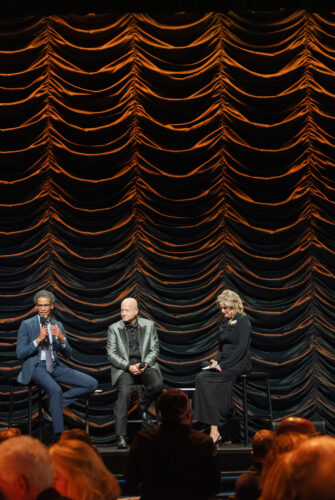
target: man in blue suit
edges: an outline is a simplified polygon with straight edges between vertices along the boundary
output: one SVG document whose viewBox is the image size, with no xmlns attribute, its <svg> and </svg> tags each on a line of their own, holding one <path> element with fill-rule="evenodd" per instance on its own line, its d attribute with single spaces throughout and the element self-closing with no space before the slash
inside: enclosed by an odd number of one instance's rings
<svg viewBox="0 0 335 500">
<path fill-rule="evenodd" d="M 63 325 L 50 316 L 55 302 L 55 295 L 51 292 L 44 289 L 35 294 L 34 300 L 38 314 L 31 318 L 22 322 L 18 334 L 16 351 L 18 359 L 23 361 L 22 368 L 18 376 L 18 383 L 27 384 L 32 380 L 50 396 L 50 411 L 56 436 L 64 431 L 63 408 L 74 402 L 82 396 L 95 391 L 98 385 L 95 378 L 70 368 L 62 363 L 58 357 L 58 353 L 70 360 L 72 350 L 67 341 Z M 60 383 L 71 385 L 70 389 L 63 393 Z"/>
</svg>

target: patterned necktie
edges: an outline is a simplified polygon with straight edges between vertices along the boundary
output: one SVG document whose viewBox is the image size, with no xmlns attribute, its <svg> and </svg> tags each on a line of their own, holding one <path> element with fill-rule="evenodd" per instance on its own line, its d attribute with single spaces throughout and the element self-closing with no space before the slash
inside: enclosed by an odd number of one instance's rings
<svg viewBox="0 0 335 500">
<path fill-rule="evenodd" d="M 46 337 L 45 342 L 45 352 L 46 368 L 49 373 L 52 373 L 53 371 L 53 362 L 51 352 L 51 346 L 50 342 L 49 337 Z"/>
</svg>

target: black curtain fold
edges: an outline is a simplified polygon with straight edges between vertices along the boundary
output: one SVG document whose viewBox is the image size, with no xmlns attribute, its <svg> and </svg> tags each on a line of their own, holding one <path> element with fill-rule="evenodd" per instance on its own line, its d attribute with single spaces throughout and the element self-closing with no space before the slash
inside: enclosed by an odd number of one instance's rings
<svg viewBox="0 0 335 500">
<path fill-rule="evenodd" d="M 325 420 L 328 432 L 334 433 L 335 400 L 332 392 L 334 364 L 334 258 L 334 103 L 335 18 L 333 13 L 307 10 L 231 11 L 163 13 L 135 12 L 82 15 L 60 15 L 56 8 L 50 15 L 0 19 L 0 273 L 0 358 L 1 384 L 0 425 L 6 425 L 8 406 L 7 376 L 18 373 L 19 365 L 14 353 L 19 322 L 33 314 L 32 295 L 41 288 L 53 289 L 57 298 L 56 315 L 63 323 L 74 352 L 70 365 L 96 376 L 104 392 L 92 398 L 91 432 L 100 443 L 109 441 L 114 431 L 113 407 L 116 395 L 110 384 L 110 369 L 105 350 L 108 325 L 118 319 L 121 299 L 132 294 L 139 300 L 141 315 L 155 320 L 160 338 L 160 363 L 167 386 L 192 385 L 202 362 L 216 352 L 219 314 L 215 301 L 222 288 L 232 288 L 241 295 L 252 324 L 252 355 L 254 367 L 270 372 L 276 419 L 292 414 Z M 261 413 L 266 399 L 257 383 L 252 389 L 251 412 Z M 80 402 L 65 414 L 70 426 L 83 419 L 84 405 Z M 241 390 L 237 386 L 236 403 L 240 407 Z M 16 413 L 23 412 L 24 398 Z"/>
</svg>

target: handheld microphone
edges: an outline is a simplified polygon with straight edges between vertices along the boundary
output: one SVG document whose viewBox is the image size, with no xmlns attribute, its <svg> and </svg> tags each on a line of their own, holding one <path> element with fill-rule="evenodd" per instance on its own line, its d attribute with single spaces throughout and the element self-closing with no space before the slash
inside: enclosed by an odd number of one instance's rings
<svg viewBox="0 0 335 500">
<path fill-rule="evenodd" d="M 41 327 L 47 326 L 48 322 L 49 322 L 47 317 L 41 316 L 40 319 Z M 49 336 L 48 336 L 43 339 L 43 340 L 40 344 L 41 347 L 46 347 L 49 343 Z"/>
</svg>

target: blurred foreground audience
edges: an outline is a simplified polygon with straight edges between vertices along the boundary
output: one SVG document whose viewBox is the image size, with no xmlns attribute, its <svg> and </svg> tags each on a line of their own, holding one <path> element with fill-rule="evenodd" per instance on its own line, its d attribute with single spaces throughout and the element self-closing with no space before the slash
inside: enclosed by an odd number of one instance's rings
<svg viewBox="0 0 335 500">
<path fill-rule="evenodd" d="M 316 437 L 312 437 L 302 442 L 292 451 L 282 455 L 274 464 L 270 470 L 265 480 L 262 495 L 259 500 L 334 500 L 335 496 L 335 438 L 328 436 L 320 436 Z"/>
<path fill-rule="evenodd" d="M 49 455 L 47 447 L 38 440 L 29 436 L 16 436 L 0 443 L 0 488 L 6 500 L 66 500 L 66 497 L 62 497 L 53 487 L 54 479 L 54 471 L 52 462 Z"/>
<path fill-rule="evenodd" d="M 270 430 L 264 429 L 255 433 L 255 434 L 252 440 L 252 455 L 253 463 L 251 467 L 237 479 L 235 487 L 235 496 L 236 500 L 257 500 L 261 493 L 260 485 L 259 484 L 263 463 L 275 440 L 275 433 Z"/>
<path fill-rule="evenodd" d="M 74 428 L 76 429 L 66 430 L 62 432 L 60 437 L 60 441 L 69 440 L 74 440 L 72 439 L 79 440 L 85 442 L 100 456 L 99 452 L 93 443 L 92 439 L 91 438 L 88 433 L 84 430 L 79 428 Z"/>
<path fill-rule="evenodd" d="M 286 418 L 280 423 L 276 436 L 272 431 L 266 430 L 258 431 L 254 436 L 252 443 L 253 466 L 237 479 L 235 488 L 236 494 L 236 500 L 257 500 L 263 494 L 267 495 L 267 500 L 271 499 L 271 491 L 282 482 L 282 478 L 279 472 L 284 469 L 285 459 L 288 453 L 294 450 L 306 441 L 317 435 L 314 424 L 310 421 L 304 418 L 294 416 Z M 264 492 L 265 482 L 269 489 Z M 283 495 L 287 494 L 287 490 L 283 490 Z"/>
<path fill-rule="evenodd" d="M 12 428 L 5 429 L 0 432 L 0 443 L 10 438 L 20 436 L 22 435 L 20 428 L 14 427 L 10 427 Z"/>
<path fill-rule="evenodd" d="M 308 435 L 295 432 L 288 432 L 275 437 L 276 438 L 264 461 L 261 473 L 260 482 L 260 487 L 262 491 L 263 486 L 269 472 L 278 459 L 283 455 L 291 451 L 297 447 L 300 443 L 309 439 Z"/>
<path fill-rule="evenodd" d="M 287 433 L 292 432 L 309 435 L 309 436 L 316 435 L 316 429 L 314 425 L 310 420 L 301 417 L 291 416 L 293 417 L 288 417 L 282 420 L 278 428 L 277 433 L 279 435 Z"/>
<path fill-rule="evenodd" d="M 154 428 L 139 431 L 131 445 L 126 470 L 126 482 L 134 491 L 141 482 L 141 500 L 204 500 L 212 496 L 220 490 L 220 476 L 216 446 L 210 436 L 191 428 L 191 411 L 188 396 L 182 391 L 172 388 L 161 395 L 158 402 L 158 407 L 163 421 Z"/>
<path fill-rule="evenodd" d="M 260 489 L 262 490 L 266 478 L 270 470 L 276 461 L 284 454 L 293 450 L 302 442 L 317 434 L 314 424 L 307 419 L 301 417 L 291 416 L 282 420 L 277 430 L 277 435 L 270 450 L 269 451 L 263 464 L 260 481 Z"/>
<path fill-rule="evenodd" d="M 49 452 L 54 465 L 55 473 L 55 487 L 60 493 L 70 497 L 73 500 L 115 500 L 120 494 L 120 488 L 118 482 L 112 473 L 108 471 L 102 460 L 95 450 L 88 444 L 83 441 L 68 439 L 62 439 L 58 442 L 50 447 Z"/>
</svg>

